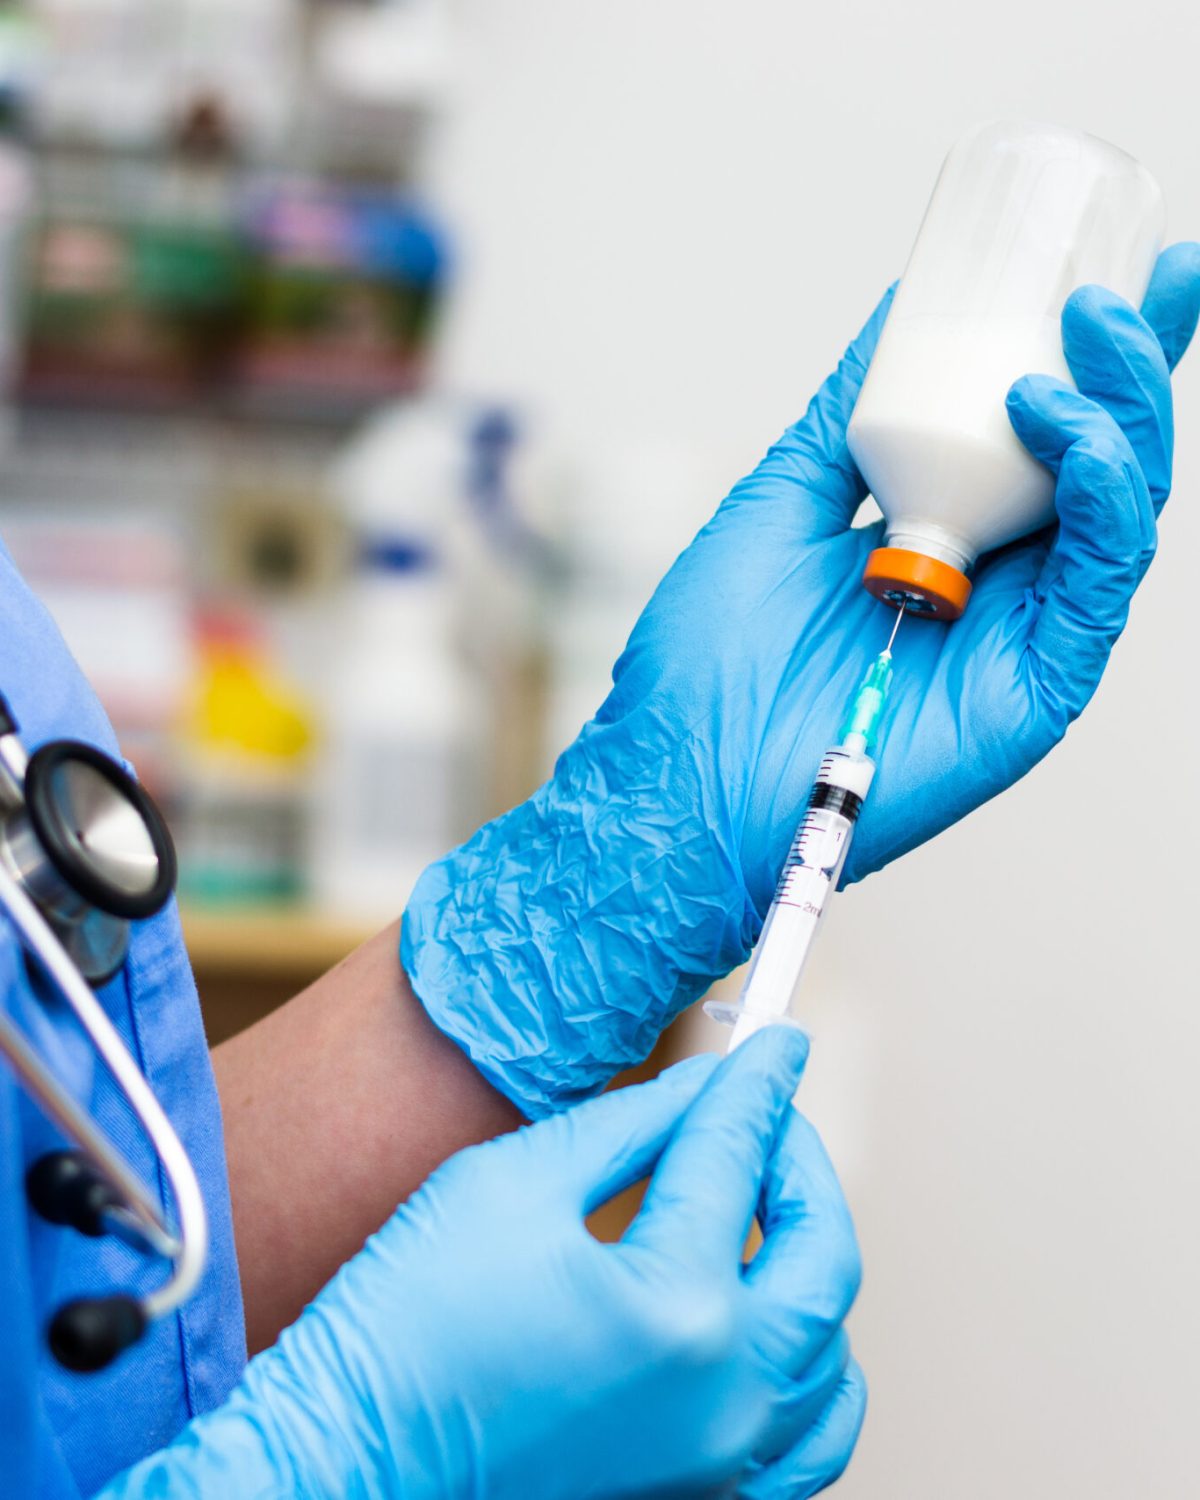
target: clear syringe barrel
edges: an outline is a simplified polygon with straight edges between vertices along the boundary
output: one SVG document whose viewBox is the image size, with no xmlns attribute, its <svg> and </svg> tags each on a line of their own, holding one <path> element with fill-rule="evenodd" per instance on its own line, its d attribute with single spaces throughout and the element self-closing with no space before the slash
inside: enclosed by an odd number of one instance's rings
<svg viewBox="0 0 1200 1500">
<path fill-rule="evenodd" d="M 736 1005 L 713 1001 L 706 1008 L 712 1016 L 735 1025 L 730 1050 L 762 1025 L 788 1019 L 814 940 L 838 884 L 852 840 L 854 828 L 875 771 L 875 762 L 852 742 L 827 751 L 814 782 L 805 814 L 796 832 Z"/>
</svg>

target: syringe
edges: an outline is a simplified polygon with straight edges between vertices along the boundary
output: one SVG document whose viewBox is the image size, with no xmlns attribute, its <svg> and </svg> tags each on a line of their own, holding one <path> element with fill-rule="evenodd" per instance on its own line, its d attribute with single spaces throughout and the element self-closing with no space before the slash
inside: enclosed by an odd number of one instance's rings
<svg viewBox="0 0 1200 1500">
<path fill-rule="evenodd" d="M 837 886 L 851 844 L 854 828 L 877 767 L 871 755 L 893 675 L 891 650 L 903 613 L 898 615 L 887 646 L 873 662 L 852 701 L 836 745 L 827 750 L 815 778 L 806 811 L 791 846 L 737 1003 L 709 1001 L 704 1008 L 711 1016 L 733 1026 L 730 1051 L 764 1025 L 788 1019 L 815 936 Z"/>
</svg>

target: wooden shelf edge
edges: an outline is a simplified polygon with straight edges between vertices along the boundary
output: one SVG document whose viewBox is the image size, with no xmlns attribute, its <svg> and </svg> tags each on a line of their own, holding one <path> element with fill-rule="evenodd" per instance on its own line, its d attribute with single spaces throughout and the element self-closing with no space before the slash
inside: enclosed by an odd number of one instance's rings
<svg viewBox="0 0 1200 1500">
<path fill-rule="evenodd" d="M 252 973 L 317 973 L 329 968 L 382 927 L 384 922 L 364 924 L 304 907 L 275 907 L 213 908 L 181 906 L 181 918 L 187 947 L 194 969 Z"/>
</svg>

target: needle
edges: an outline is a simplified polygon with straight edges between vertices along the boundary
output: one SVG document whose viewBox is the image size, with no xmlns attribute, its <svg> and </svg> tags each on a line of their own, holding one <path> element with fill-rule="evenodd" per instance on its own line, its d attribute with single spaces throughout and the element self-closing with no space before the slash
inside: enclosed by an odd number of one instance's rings
<svg viewBox="0 0 1200 1500">
<path fill-rule="evenodd" d="M 885 658 L 890 658 L 893 645 L 901 623 L 904 617 L 905 611 L 901 610 L 898 612 L 886 647 L 882 654 Z"/>
</svg>

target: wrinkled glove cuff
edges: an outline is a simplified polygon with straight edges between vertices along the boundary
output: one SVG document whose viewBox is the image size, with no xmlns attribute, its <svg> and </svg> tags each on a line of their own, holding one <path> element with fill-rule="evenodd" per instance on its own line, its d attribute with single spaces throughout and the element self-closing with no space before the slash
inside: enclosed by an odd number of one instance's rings
<svg viewBox="0 0 1200 1500">
<path fill-rule="evenodd" d="M 530 800 L 490 824 L 422 874 L 404 916 L 400 956 L 415 991 L 436 1025 L 466 1051 L 481 1072 L 531 1119 L 553 1113 L 599 1091 L 614 1074 L 647 1056 L 664 1026 L 717 979 L 746 958 L 760 924 L 744 884 L 724 798 L 704 783 L 712 757 L 687 737 L 669 740 L 662 725 L 635 726 L 645 752 L 629 767 L 630 721 L 591 723 L 559 761 L 554 776 Z"/>
</svg>

